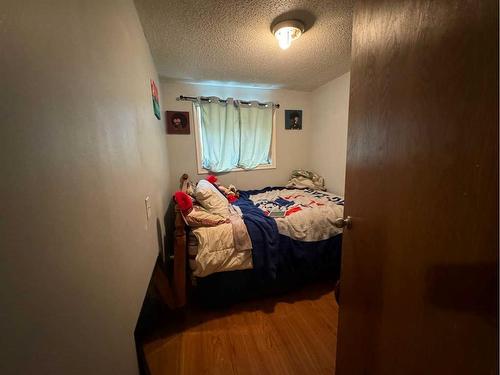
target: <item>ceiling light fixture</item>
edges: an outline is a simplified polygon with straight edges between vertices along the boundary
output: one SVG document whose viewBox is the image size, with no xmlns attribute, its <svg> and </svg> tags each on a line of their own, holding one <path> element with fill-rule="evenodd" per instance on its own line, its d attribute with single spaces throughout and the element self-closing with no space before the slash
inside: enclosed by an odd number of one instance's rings
<svg viewBox="0 0 500 375">
<path fill-rule="evenodd" d="M 303 23 L 297 20 L 288 20 L 277 23 L 272 29 L 272 32 L 278 40 L 279 46 L 283 49 L 287 49 L 291 45 L 292 41 L 297 39 L 304 33 L 305 29 Z"/>
</svg>

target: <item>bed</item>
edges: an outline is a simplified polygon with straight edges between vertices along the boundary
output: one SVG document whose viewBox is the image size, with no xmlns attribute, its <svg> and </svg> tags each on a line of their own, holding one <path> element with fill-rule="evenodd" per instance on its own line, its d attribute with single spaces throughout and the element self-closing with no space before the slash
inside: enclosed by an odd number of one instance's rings
<svg viewBox="0 0 500 375">
<path fill-rule="evenodd" d="M 217 225 L 189 227 L 186 223 L 186 218 L 180 209 L 176 208 L 176 222 L 174 258 L 174 289 L 178 299 L 178 304 L 182 306 L 186 300 L 186 290 L 191 285 L 197 286 L 192 289 L 197 297 L 210 302 L 221 301 L 225 302 L 242 299 L 248 296 L 265 294 L 288 289 L 320 277 L 338 278 L 340 267 L 342 229 L 335 227 L 335 221 L 343 216 L 343 199 L 331 193 L 307 188 L 267 187 L 263 189 L 239 192 L 239 198 L 233 204 L 228 206 L 229 213 L 226 221 Z M 187 174 L 181 178 L 183 191 L 187 189 Z M 202 188 L 210 189 L 210 185 L 204 182 Z"/>
</svg>

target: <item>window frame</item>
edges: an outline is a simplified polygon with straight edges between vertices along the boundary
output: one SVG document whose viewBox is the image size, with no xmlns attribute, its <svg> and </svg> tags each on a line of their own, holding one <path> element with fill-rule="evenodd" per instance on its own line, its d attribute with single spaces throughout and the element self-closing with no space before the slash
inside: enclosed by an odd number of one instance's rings
<svg viewBox="0 0 500 375">
<path fill-rule="evenodd" d="M 201 140 L 201 130 L 200 126 L 201 114 L 200 106 L 196 106 L 194 102 L 192 106 L 193 110 L 193 121 L 195 137 L 196 160 L 197 166 L 197 173 L 199 174 L 220 173 L 210 171 L 202 167 L 202 150 L 203 148 Z M 263 170 L 276 169 L 276 109 L 273 109 L 272 122 L 272 133 L 270 151 L 270 156 L 271 164 L 261 164 L 251 169 L 246 169 L 237 167 L 225 172 L 219 172 L 221 173 Z"/>
</svg>

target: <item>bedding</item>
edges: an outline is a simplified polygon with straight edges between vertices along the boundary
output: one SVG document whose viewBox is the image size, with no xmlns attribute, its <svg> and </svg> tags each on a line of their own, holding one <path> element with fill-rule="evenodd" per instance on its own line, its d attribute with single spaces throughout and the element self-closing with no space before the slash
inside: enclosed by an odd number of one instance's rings
<svg viewBox="0 0 500 375">
<path fill-rule="evenodd" d="M 252 268 L 252 244 L 246 227 L 242 220 L 240 212 L 234 208 L 230 207 L 229 212 L 229 223 L 226 223 L 212 227 L 205 226 L 193 229 L 192 232 L 196 239 L 197 248 L 193 249 L 191 240 L 190 259 L 194 253 L 194 259 L 190 263 L 191 268 L 194 276 L 203 277 L 218 272 L 240 270 Z"/>
<path fill-rule="evenodd" d="M 216 214 L 212 214 L 202 207 L 197 205 L 193 205 L 193 207 L 187 211 L 181 213 L 187 225 L 191 227 L 211 227 L 219 225 L 225 223 L 226 223 L 230 220 Z"/>
<path fill-rule="evenodd" d="M 322 190 L 322 191 L 326 190 L 324 181 L 323 177 L 313 172 L 299 169 L 293 171 L 290 179 L 286 186 L 286 187 L 291 188 L 309 188 L 317 190 Z"/>
<path fill-rule="evenodd" d="M 217 272 L 240 270 L 252 268 L 253 264 L 252 259 L 252 249 L 238 250 L 234 245 L 234 240 L 232 224 L 227 223 L 212 227 L 203 227 L 197 228 L 192 231 L 196 239 L 197 243 L 194 262 L 190 265 L 193 269 L 193 275 L 199 277 L 204 277 Z"/>
<path fill-rule="evenodd" d="M 296 251 L 294 256 L 289 258 L 288 263 L 278 264 L 275 278 L 264 277 L 254 269 L 248 269 L 229 272 L 217 272 L 202 278 L 195 278 L 196 287 L 193 291 L 198 302 L 210 306 L 226 307 L 230 304 L 251 298 L 282 293 L 304 285 L 311 281 L 324 280 L 331 282 L 338 280 L 340 274 L 342 235 L 337 235 L 326 240 L 317 242 L 300 242 L 305 246 L 301 249 L 303 256 Z M 279 235 L 285 247 L 287 240 L 294 241 L 287 237 Z"/>
<path fill-rule="evenodd" d="M 314 269 L 331 247 L 331 239 L 342 232 L 332 224 L 335 220 L 343 215 L 343 200 L 335 195 L 310 189 L 290 189 L 277 187 L 258 190 L 240 192 L 240 198 L 228 209 L 230 222 L 214 227 L 202 227 L 194 229 L 193 233 L 198 243 L 196 251 L 190 250 L 190 256 L 196 258 L 190 262 L 195 276 L 204 277 L 217 272 L 252 269 L 263 279 L 276 279 L 280 273 L 289 272 L 302 267 Z M 274 209 L 284 212 L 284 217 L 275 219 L 269 216 Z"/>
<path fill-rule="evenodd" d="M 335 236 L 343 231 L 334 225 L 335 220 L 343 216 L 343 199 L 331 193 L 309 189 L 280 189 L 265 189 L 261 192 L 249 196 L 253 203 L 262 210 L 267 215 L 280 210 L 285 216 L 275 218 L 279 233 L 299 241 L 320 241 Z"/>
<path fill-rule="evenodd" d="M 196 201 L 208 211 L 212 214 L 218 215 L 228 219 L 229 215 L 229 203 L 227 199 L 222 194 L 213 184 L 205 180 L 200 180 L 197 185 L 195 191 L 195 195 Z"/>
</svg>

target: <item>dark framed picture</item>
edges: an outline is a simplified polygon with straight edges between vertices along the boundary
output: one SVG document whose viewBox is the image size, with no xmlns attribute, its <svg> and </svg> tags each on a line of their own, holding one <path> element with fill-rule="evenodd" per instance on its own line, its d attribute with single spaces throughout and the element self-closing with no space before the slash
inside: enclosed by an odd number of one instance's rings
<svg viewBox="0 0 500 375">
<path fill-rule="evenodd" d="M 285 110 L 285 129 L 290 130 L 301 130 L 302 128 L 302 110 Z"/>
<path fill-rule="evenodd" d="M 166 111 L 166 130 L 167 134 L 190 134 L 190 129 L 189 112 L 170 111 Z"/>
</svg>

